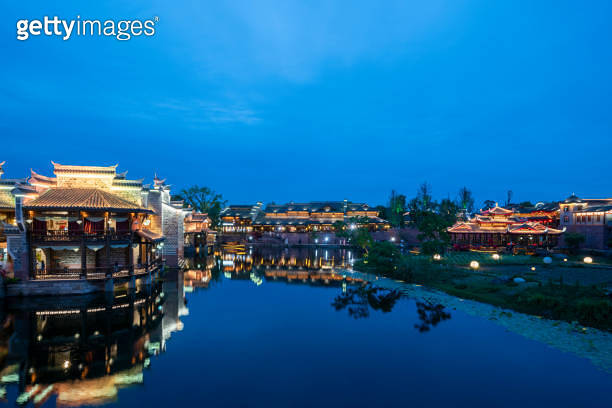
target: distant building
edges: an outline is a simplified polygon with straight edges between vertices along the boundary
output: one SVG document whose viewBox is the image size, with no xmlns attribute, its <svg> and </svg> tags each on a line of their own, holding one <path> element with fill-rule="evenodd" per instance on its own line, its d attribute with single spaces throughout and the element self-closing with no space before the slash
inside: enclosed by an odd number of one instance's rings
<svg viewBox="0 0 612 408">
<path fill-rule="evenodd" d="M 268 205 L 253 224 L 254 231 L 265 232 L 320 232 L 333 231 L 335 222 L 345 222 L 349 228 L 366 227 L 373 231 L 389 229 L 389 223 L 378 217 L 378 211 L 364 203 L 351 203 L 346 200 L 339 202 L 325 202 L 291 203 L 280 205 Z"/>
<path fill-rule="evenodd" d="M 259 202 L 255 204 L 243 205 L 231 205 L 223 209 L 220 214 L 222 232 L 227 233 L 247 233 L 253 231 L 253 221 L 259 216 L 263 204 Z"/>
<path fill-rule="evenodd" d="M 503 248 L 513 249 L 518 248 L 528 249 L 545 248 L 551 248 L 557 245 L 559 236 L 564 232 L 538 221 L 534 221 L 515 212 L 495 205 L 495 207 L 481 212 L 471 219 L 459 222 L 448 229 L 451 238 L 451 242 L 456 249 L 486 249 L 497 250 Z"/>
<path fill-rule="evenodd" d="M 560 225 L 565 228 L 568 232 L 584 234 L 586 240 L 582 247 L 590 249 L 598 249 L 603 250 L 611 247 L 612 231 L 612 198 L 604 199 L 582 199 L 573 194 L 559 203 L 560 211 Z"/>
</svg>

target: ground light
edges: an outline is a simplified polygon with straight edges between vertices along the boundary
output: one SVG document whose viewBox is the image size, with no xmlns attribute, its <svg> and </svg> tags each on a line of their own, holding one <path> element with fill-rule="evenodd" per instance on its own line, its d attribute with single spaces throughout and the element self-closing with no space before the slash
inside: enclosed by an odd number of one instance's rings
<svg viewBox="0 0 612 408">
<path fill-rule="evenodd" d="M 533 271 L 537 270 L 536 269 L 535 266 L 532 266 L 531 269 Z"/>
<path fill-rule="evenodd" d="M 496 253 L 492 255 L 493 260 L 498 261 L 500 260 L 500 255 Z"/>
<path fill-rule="evenodd" d="M 470 262 L 470 268 L 474 269 L 475 270 L 479 268 L 479 264 L 476 260 Z"/>
<path fill-rule="evenodd" d="M 441 255 L 439 254 L 435 254 L 434 253 L 433 258 L 436 261 L 440 261 L 441 259 Z"/>
<path fill-rule="evenodd" d="M 593 259 L 590 257 L 585 257 L 583 261 L 585 261 L 583 262 L 589 264 L 593 262 Z"/>
</svg>

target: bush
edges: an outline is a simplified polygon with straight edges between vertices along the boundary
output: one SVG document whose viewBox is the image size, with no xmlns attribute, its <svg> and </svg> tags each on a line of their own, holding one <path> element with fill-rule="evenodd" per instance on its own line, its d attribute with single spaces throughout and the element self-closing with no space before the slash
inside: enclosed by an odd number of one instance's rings
<svg viewBox="0 0 612 408">
<path fill-rule="evenodd" d="M 584 299 L 577 302 L 577 311 L 578 319 L 582 324 L 589 325 L 596 325 L 599 327 L 602 325 L 608 329 L 612 328 L 612 302 L 605 300 Z"/>
<path fill-rule="evenodd" d="M 559 308 L 560 304 L 559 300 L 551 296 L 546 295 L 539 293 L 535 293 L 537 294 L 530 295 L 525 301 L 526 304 L 532 307 L 536 307 L 542 309 L 546 309 L 552 311 Z"/>
</svg>

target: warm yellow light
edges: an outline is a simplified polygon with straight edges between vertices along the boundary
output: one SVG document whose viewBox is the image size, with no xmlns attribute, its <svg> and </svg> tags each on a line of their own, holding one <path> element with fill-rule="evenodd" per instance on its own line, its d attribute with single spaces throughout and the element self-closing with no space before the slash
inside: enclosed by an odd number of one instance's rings
<svg viewBox="0 0 612 408">
<path fill-rule="evenodd" d="M 479 263 L 476 261 L 471 261 L 470 264 L 470 268 L 475 269 L 475 270 L 479 268 Z"/>
<path fill-rule="evenodd" d="M 492 258 L 497 261 L 500 260 L 500 255 L 496 253 L 492 255 Z"/>
<path fill-rule="evenodd" d="M 66 369 L 70 366 L 70 362 L 67 360 L 65 360 L 63 364 L 63 368 Z"/>
<path fill-rule="evenodd" d="M 441 255 L 439 254 L 434 254 L 433 257 L 434 260 L 437 261 L 441 260 Z"/>
<path fill-rule="evenodd" d="M 585 261 L 583 262 L 589 264 L 593 262 L 593 259 L 590 257 L 585 257 L 583 261 Z"/>
<path fill-rule="evenodd" d="M 531 269 L 533 271 L 537 270 L 536 269 L 535 266 L 532 266 Z"/>
</svg>

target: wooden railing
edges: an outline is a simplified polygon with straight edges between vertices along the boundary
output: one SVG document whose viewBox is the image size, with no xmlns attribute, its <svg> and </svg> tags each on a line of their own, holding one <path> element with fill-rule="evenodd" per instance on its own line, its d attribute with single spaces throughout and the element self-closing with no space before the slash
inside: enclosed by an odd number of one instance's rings
<svg viewBox="0 0 612 408">
<path fill-rule="evenodd" d="M 90 280 L 100 280 L 108 278 L 128 278 L 132 273 L 136 276 L 144 275 L 150 271 L 153 272 L 158 268 L 163 266 L 162 260 L 158 259 L 146 265 L 135 265 L 131 268 L 125 265 L 119 265 L 110 267 L 98 267 L 82 269 L 83 268 L 65 268 L 55 269 L 37 270 L 34 274 L 33 279 L 38 280 L 79 280 L 83 279 Z"/>
<path fill-rule="evenodd" d="M 110 240 L 114 241 L 119 240 L 125 240 L 130 239 L 131 233 L 128 231 L 106 231 L 89 233 L 81 231 L 57 230 L 48 230 L 46 231 L 33 231 L 31 235 L 32 236 L 32 240 L 40 242 L 46 242 L 81 241 L 83 238 L 87 241 L 105 241 L 108 235 Z"/>
</svg>

